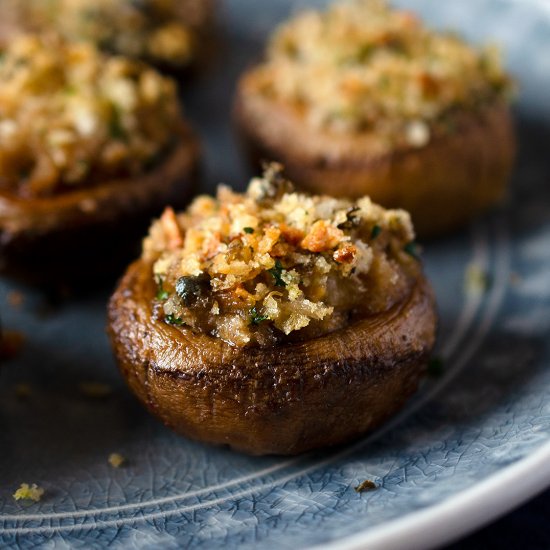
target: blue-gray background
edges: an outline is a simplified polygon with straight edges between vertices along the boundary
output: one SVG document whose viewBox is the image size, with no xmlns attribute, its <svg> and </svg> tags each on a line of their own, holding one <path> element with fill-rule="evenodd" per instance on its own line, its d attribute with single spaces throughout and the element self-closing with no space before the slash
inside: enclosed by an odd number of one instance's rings
<svg viewBox="0 0 550 550">
<path fill-rule="evenodd" d="M 104 331 L 106 290 L 53 305 L 39 293 L 25 290 L 25 304 L 17 310 L 7 304 L 9 285 L 1 283 L 3 325 L 27 334 L 22 353 L 1 371 L 0 388 L 0 541 L 5 545 L 62 547 L 152 547 L 205 546 L 295 548 L 337 539 L 390 522 L 422 508 L 436 505 L 533 453 L 550 440 L 550 199 L 548 154 L 550 139 L 550 9 L 544 1 L 491 0 L 462 2 L 412 1 L 398 3 L 416 8 L 436 26 L 457 28 L 475 42 L 493 39 L 504 44 L 507 61 L 522 85 L 517 111 L 520 156 L 507 206 L 480 219 L 462 233 L 425 245 L 426 266 L 437 293 L 441 317 L 439 353 L 445 356 L 445 375 L 428 381 L 404 414 L 375 436 L 346 448 L 285 460 L 276 457 L 252 458 L 186 441 L 163 428 L 140 408 L 117 375 Z M 187 114 L 194 122 L 205 144 L 205 191 L 221 181 L 243 189 L 246 175 L 234 142 L 229 119 L 231 98 L 237 74 L 260 55 L 262 42 L 275 23 L 295 9 L 315 2 L 227 0 L 221 15 L 222 48 L 209 73 L 183 90 Z M 490 285 L 482 296 L 466 295 L 463 290 L 464 269 L 473 260 L 489 274 Z M 21 482 L 37 483 L 47 491 L 39 504 L 15 502 L 11 495 Z M 113 395 L 103 400 L 82 398 L 77 386 L 83 381 L 101 381 L 113 387 Z M 366 477 L 379 485 L 379 490 L 359 496 L 352 488 Z M 128 466 L 114 471 L 106 460 L 111 452 L 119 452 L 128 458 Z M 14 388 L 20 383 L 30 383 L 34 393 L 26 400 L 17 399 Z"/>
</svg>

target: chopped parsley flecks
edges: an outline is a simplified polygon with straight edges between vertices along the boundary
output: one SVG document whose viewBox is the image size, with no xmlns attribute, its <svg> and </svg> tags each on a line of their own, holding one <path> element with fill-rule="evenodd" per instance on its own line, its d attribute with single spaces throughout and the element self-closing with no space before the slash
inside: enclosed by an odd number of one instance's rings
<svg viewBox="0 0 550 550">
<path fill-rule="evenodd" d="M 275 282 L 275 286 L 280 287 L 286 287 L 286 283 L 282 278 L 282 274 L 284 270 L 280 260 L 276 260 L 274 268 L 269 269 L 269 273 L 273 276 Z"/>
<path fill-rule="evenodd" d="M 413 241 L 411 241 L 404 246 L 403 250 L 409 255 L 414 258 L 418 260 L 419 258 L 419 251 L 417 243 Z"/>
<path fill-rule="evenodd" d="M 263 315 L 258 312 L 256 307 L 252 307 L 250 311 L 250 323 L 253 325 L 259 325 L 261 322 L 269 319 L 267 316 Z"/>
<path fill-rule="evenodd" d="M 127 137 L 126 131 L 123 125 L 121 115 L 118 109 L 114 106 L 111 117 L 109 121 L 109 134 L 112 139 L 119 141 L 126 141 Z"/>
<path fill-rule="evenodd" d="M 176 316 L 172 314 L 169 314 L 165 316 L 165 322 L 171 325 L 178 326 L 182 326 L 184 323 L 183 319 Z"/>
<path fill-rule="evenodd" d="M 159 277 L 158 280 L 158 288 L 156 296 L 157 300 L 161 301 L 165 301 L 167 300 L 169 296 L 169 292 L 163 287 L 163 279 Z"/>
</svg>

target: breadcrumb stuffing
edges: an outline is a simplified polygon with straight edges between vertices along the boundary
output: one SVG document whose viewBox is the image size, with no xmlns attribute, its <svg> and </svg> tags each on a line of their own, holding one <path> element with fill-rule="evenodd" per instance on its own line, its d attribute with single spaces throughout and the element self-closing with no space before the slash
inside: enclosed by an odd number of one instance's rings
<svg viewBox="0 0 550 550">
<path fill-rule="evenodd" d="M 39 487 L 35 484 L 30 485 L 26 483 L 22 483 L 12 496 L 16 501 L 21 500 L 31 500 L 35 502 L 39 502 L 44 494 L 44 489 Z"/>
<path fill-rule="evenodd" d="M 493 45 L 474 49 L 453 32 L 436 32 L 427 28 L 417 16 L 408 10 L 393 9 L 383 0 L 343 0 L 332 4 L 324 11 L 306 10 L 280 26 L 270 40 L 266 61 L 250 73 L 256 90 L 267 97 L 295 106 L 311 126 L 344 133 L 373 131 L 390 146 L 396 143 L 418 147 L 424 147 L 431 140 L 431 127 L 435 125 L 444 132 L 451 129 L 446 117 L 458 108 L 474 108 L 509 94 L 513 87 L 501 64 L 498 50 Z"/>
<path fill-rule="evenodd" d="M 72 41 L 89 41 L 106 50 L 127 56 L 143 58 L 151 61 L 178 67 L 188 64 L 197 54 L 197 34 L 209 23 L 211 4 L 208 0 L 22 0 L 4 0 L 0 5 L 0 18 L 15 15 L 18 24 L 22 27 L 49 31 L 54 30 Z"/>
<path fill-rule="evenodd" d="M 108 461 L 110 465 L 114 468 L 118 468 L 122 466 L 126 461 L 126 460 L 121 454 L 117 453 L 111 453 L 108 458 Z"/>
<path fill-rule="evenodd" d="M 171 145 L 180 118 L 175 83 L 145 65 L 120 57 L 108 57 L 89 44 L 68 42 L 56 36 L 25 35 L 15 39 L 4 49 L 0 48 L 0 186 L 24 198 L 46 196 L 76 188 L 98 184 L 107 178 L 126 177 L 148 170 Z"/>
<path fill-rule="evenodd" d="M 169 207 L 152 226 L 143 246 L 143 258 L 152 264 L 152 274 L 158 287 L 156 302 L 160 306 L 157 310 L 166 323 L 208 333 L 237 346 L 266 345 L 309 327 L 304 337 L 336 330 L 357 308 L 374 306 L 374 286 L 386 297 L 377 303 L 383 308 L 392 295 L 404 285 L 403 265 L 411 263 L 405 249 L 415 238 L 409 215 L 401 210 L 385 210 L 366 197 L 357 201 L 296 193 L 291 184 L 283 176 L 279 165 L 271 164 L 261 178 L 253 178 L 245 194 L 239 194 L 221 185 L 216 198 L 203 196 L 196 199 L 185 213 L 176 214 Z"/>
</svg>

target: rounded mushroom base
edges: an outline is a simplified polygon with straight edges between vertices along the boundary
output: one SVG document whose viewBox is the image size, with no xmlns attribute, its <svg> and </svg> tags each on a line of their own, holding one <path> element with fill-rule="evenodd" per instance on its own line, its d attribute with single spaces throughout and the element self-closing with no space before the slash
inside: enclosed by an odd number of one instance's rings
<svg viewBox="0 0 550 550">
<path fill-rule="evenodd" d="M 157 166 L 137 177 L 106 182 L 91 188 L 76 190 L 48 198 L 22 199 L 0 192 L 0 272 L 5 276 L 34 285 L 42 285 L 48 288 L 69 286 L 75 289 L 85 289 L 101 280 L 107 281 L 120 274 L 124 267 L 138 252 L 141 239 L 152 218 L 158 215 L 168 202 L 183 207 L 196 188 L 199 176 L 199 145 L 190 128 L 182 123 L 177 143 Z"/>
<path fill-rule="evenodd" d="M 513 125 L 509 108 L 505 103 L 488 106 L 475 113 L 457 113 L 452 120 L 452 129 L 445 133 L 436 133 L 428 144 L 420 148 L 400 148 L 384 154 L 373 151 L 373 137 L 341 136 L 311 129 L 291 110 L 263 98 L 254 97 L 241 89 L 235 105 L 235 121 L 244 152 L 254 170 L 265 161 L 276 160 L 284 165 L 286 175 L 300 187 L 310 192 L 341 197 L 357 198 L 368 194 L 374 202 L 389 208 L 402 208 L 410 212 L 417 234 L 421 237 L 434 237 L 457 229 L 498 202 L 504 197 L 514 161 L 516 148 Z"/>
<path fill-rule="evenodd" d="M 269 347 L 235 348 L 216 338 L 156 320 L 151 307 L 155 290 L 151 275 L 151 266 L 140 260 L 130 266 L 110 301 L 109 310 L 109 332 L 121 372 L 132 390 L 146 407 L 167 425 L 182 435 L 211 444 L 225 444 L 237 450 L 256 455 L 273 454 L 292 455 L 323 447 L 341 444 L 354 439 L 372 430 L 401 408 L 417 387 L 435 340 L 436 318 L 433 294 L 422 275 L 406 300 L 386 312 L 362 319 L 343 329 L 312 340 Z"/>
</svg>

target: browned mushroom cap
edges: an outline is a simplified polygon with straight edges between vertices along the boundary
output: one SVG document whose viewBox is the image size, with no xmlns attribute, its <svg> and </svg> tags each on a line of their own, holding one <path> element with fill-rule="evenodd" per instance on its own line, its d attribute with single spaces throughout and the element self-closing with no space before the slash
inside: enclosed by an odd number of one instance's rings
<svg viewBox="0 0 550 550">
<path fill-rule="evenodd" d="M 379 137 L 372 133 L 354 134 L 335 133 L 310 127 L 299 110 L 256 92 L 252 73 L 244 76 L 239 83 L 235 104 L 235 118 L 242 141 L 254 167 L 266 159 L 281 161 L 289 177 L 303 188 L 312 192 L 353 198 L 366 195 L 386 207 L 400 207 L 410 212 L 417 232 L 421 236 L 431 236 L 457 228 L 501 199 L 504 194 L 515 156 L 515 140 L 509 105 L 499 100 L 478 111 L 459 110 L 448 119 L 453 131 L 435 133 L 428 144 L 422 148 L 407 147 L 395 148 L 388 153 L 381 148 Z"/>
<path fill-rule="evenodd" d="M 95 262 L 90 261 L 91 255 L 99 253 L 104 269 L 111 262 L 118 265 L 120 258 L 125 258 L 124 247 L 128 248 L 128 239 L 141 234 L 152 216 L 156 215 L 165 204 L 177 198 L 179 204 L 189 197 L 194 188 L 198 170 L 199 144 L 188 124 L 182 120 L 173 146 L 156 166 L 138 176 L 99 183 L 92 187 L 85 187 L 46 197 L 21 199 L 8 192 L 0 192 L 0 269 L 9 274 L 40 282 L 61 276 L 65 280 L 84 273 L 95 277 Z"/>
<path fill-rule="evenodd" d="M 428 283 L 420 274 L 406 299 L 386 312 L 365 318 L 335 332 L 307 341 L 269 347 L 235 348 L 217 338 L 193 332 L 188 328 L 168 325 L 155 317 L 152 306 L 156 290 L 150 263 L 139 260 L 130 266 L 109 303 L 109 333 L 121 371 L 130 387 L 153 414 L 179 433 L 204 442 L 227 445 L 252 454 L 295 454 L 319 447 L 339 444 L 357 437 L 374 428 L 396 411 L 415 390 L 434 342 L 436 325 L 434 300 Z"/>
</svg>

